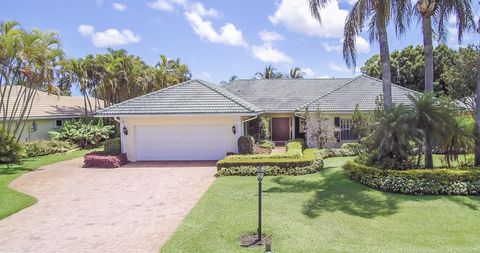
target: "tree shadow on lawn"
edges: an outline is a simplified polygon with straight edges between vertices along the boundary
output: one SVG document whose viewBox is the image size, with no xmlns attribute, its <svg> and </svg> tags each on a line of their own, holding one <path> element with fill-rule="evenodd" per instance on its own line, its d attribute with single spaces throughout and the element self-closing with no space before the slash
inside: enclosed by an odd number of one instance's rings
<svg viewBox="0 0 480 253">
<path fill-rule="evenodd" d="M 341 211 L 347 214 L 367 218 L 373 218 L 377 216 L 384 216 L 393 214 L 397 212 L 399 202 L 404 201 L 406 197 L 401 195 L 395 196 L 395 195 L 383 193 L 354 182 L 348 179 L 343 170 L 333 170 L 327 169 L 320 173 L 324 176 L 322 179 L 309 181 L 305 180 L 299 180 L 293 177 L 278 177 L 272 180 L 279 185 L 266 190 L 265 192 L 276 193 L 281 193 L 288 192 L 292 193 L 309 192 L 314 192 L 314 196 L 305 202 L 302 209 L 303 214 L 311 218 L 316 218 L 323 212 L 330 212 Z"/>
<path fill-rule="evenodd" d="M 4 164 L 0 164 L 0 176 L 3 175 L 10 175 L 27 172 L 31 171 L 33 170 L 29 168 L 23 163 L 25 162 L 32 161 L 30 160 L 24 160 L 24 161 L 16 163 Z"/>
</svg>

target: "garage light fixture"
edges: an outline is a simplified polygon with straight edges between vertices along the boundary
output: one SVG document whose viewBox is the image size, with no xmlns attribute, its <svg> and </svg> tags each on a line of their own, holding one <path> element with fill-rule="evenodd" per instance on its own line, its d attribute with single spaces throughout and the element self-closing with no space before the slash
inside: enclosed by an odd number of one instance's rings
<svg viewBox="0 0 480 253">
<path fill-rule="evenodd" d="M 232 132 L 235 136 L 236 132 L 236 128 L 235 125 L 233 126 L 232 127 Z"/>
<path fill-rule="evenodd" d="M 128 135 L 128 129 L 124 126 L 122 130 L 123 130 L 124 135 Z"/>
</svg>

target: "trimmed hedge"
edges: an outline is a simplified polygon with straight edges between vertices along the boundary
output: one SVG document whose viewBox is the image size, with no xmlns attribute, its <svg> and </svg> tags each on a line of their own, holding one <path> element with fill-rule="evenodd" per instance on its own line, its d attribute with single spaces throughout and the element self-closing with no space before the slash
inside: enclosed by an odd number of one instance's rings
<svg viewBox="0 0 480 253">
<path fill-rule="evenodd" d="M 343 167 L 349 176 L 354 180 L 363 184 L 383 191 L 407 194 L 422 195 L 480 195 L 480 168 L 470 168 L 448 169 L 443 168 L 435 169 L 396 170 L 382 170 L 378 168 L 367 166 L 350 161 Z"/>
<path fill-rule="evenodd" d="M 127 157 L 125 153 L 114 155 L 109 155 L 102 152 L 93 152 L 86 154 L 84 157 L 84 167 L 89 168 L 117 168 L 128 163 L 128 161 Z"/>
<path fill-rule="evenodd" d="M 113 139 L 109 139 L 104 142 L 104 146 L 103 153 L 111 155 L 121 154 L 121 142 L 120 138 L 111 138 Z"/>
</svg>

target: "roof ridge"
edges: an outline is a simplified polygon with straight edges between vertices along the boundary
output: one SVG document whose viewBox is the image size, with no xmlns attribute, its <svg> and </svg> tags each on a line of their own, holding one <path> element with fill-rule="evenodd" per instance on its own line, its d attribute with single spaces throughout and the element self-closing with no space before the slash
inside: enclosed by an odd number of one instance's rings
<svg viewBox="0 0 480 253">
<path fill-rule="evenodd" d="M 214 84 L 208 82 L 200 79 L 195 79 L 195 82 L 196 81 L 219 94 L 232 101 L 246 109 L 252 112 L 258 112 L 263 110 L 259 108 L 253 104 L 239 97 L 227 90 L 221 87 L 215 87 Z"/>
<path fill-rule="evenodd" d="M 95 112 L 95 114 L 99 114 L 108 109 L 115 108 L 130 102 L 138 99 L 156 94 L 168 90 L 172 88 L 186 84 L 187 84 L 193 81 L 192 79 L 191 79 L 184 82 L 176 84 L 154 91 L 145 94 L 140 96 L 129 99 L 113 105 L 103 108 L 102 109 Z"/>
<path fill-rule="evenodd" d="M 401 89 L 404 90 L 411 92 L 418 93 L 416 94 L 421 94 L 421 92 L 416 91 L 399 85 L 392 82 L 391 85 L 393 86 Z M 361 76 L 374 80 L 374 81 L 383 82 L 383 80 L 364 74 L 361 75 Z"/>
<path fill-rule="evenodd" d="M 340 85 L 332 90 L 310 101 L 298 107 L 298 108 L 294 110 L 297 111 L 305 107 L 318 101 L 324 97 L 343 87 L 362 77 L 362 75 L 360 75 L 358 76 L 353 78 L 347 82 L 341 85 Z"/>
</svg>

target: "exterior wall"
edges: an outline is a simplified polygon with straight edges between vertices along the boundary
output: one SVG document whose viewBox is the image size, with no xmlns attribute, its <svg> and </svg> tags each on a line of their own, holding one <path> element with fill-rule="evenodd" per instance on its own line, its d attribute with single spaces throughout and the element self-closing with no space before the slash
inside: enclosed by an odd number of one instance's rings
<svg viewBox="0 0 480 253">
<path fill-rule="evenodd" d="M 27 142 L 37 140 L 45 140 L 50 139 L 50 134 L 49 136 L 48 132 L 57 130 L 59 129 L 56 125 L 56 119 L 37 119 L 35 120 L 27 120 L 25 126 L 25 127 L 20 139 L 21 142 Z M 34 131 L 33 126 L 32 128 L 33 122 L 35 122 L 36 126 L 36 131 Z"/>
<path fill-rule="evenodd" d="M 149 126 L 162 125 L 199 125 L 224 124 L 228 126 L 229 130 L 227 136 L 224 137 L 228 142 L 229 151 L 234 152 L 238 152 L 237 141 L 240 136 L 242 136 L 243 130 L 243 124 L 240 116 L 181 116 L 173 117 L 162 116 L 158 117 L 128 117 L 120 118 L 120 125 L 122 148 L 122 152 L 126 153 L 129 161 L 136 161 L 136 149 L 135 130 L 137 126 L 144 126 L 151 125 Z M 127 127 L 128 135 L 123 134 L 123 127 Z M 236 134 L 233 134 L 231 128 L 235 125 Z"/>
<path fill-rule="evenodd" d="M 327 126 L 332 127 L 334 127 L 334 118 L 337 117 L 351 119 L 353 115 L 353 113 L 324 113 L 327 117 L 328 118 L 325 122 Z M 307 128 L 306 139 L 306 143 L 308 147 L 312 148 L 316 148 L 318 147 L 316 141 L 314 140 L 312 132 Z M 334 148 L 339 147 L 343 144 L 346 143 L 357 142 L 353 140 L 342 140 L 339 142 L 334 142 L 325 144 L 327 148 Z M 313 117 L 315 113 L 316 112 L 311 112 L 312 117 L 310 118 L 308 124 L 312 127 L 318 127 L 318 123 L 316 119 L 314 118 Z"/>
</svg>

